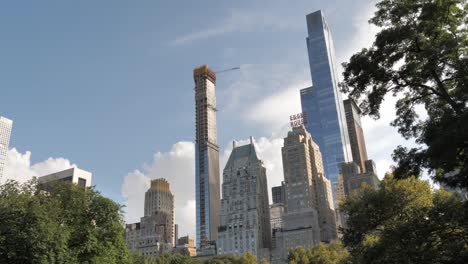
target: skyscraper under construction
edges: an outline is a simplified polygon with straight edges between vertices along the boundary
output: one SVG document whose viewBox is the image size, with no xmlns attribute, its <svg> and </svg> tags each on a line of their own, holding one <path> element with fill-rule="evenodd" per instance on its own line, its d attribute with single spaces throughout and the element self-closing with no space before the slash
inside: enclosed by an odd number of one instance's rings
<svg viewBox="0 0 468 264">
<path fill-rule="evenodd" d="M 195 95 L 196 135 L 195 159 L 196 191 L 196 232 L 197 248 L 202 249 L 210 245 L 210 242 L 216 240 L 219 222 L 220 204 L 220 186 L 219 163 L 219 148 L 217 144 L 216 111 L 216 100 L 215 93 L 216 73 L 207 67 L 207 64 L 194 69 L 193 73 L 195 85 Z"/>
</svg>

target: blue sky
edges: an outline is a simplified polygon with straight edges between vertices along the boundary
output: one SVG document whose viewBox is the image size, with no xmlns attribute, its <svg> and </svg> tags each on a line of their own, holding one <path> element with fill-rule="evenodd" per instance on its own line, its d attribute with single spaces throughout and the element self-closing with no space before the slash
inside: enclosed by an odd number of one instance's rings
<svg viewBox="0 0 468 264">
<path fill-rule="evenodd" d="M 192 68 L 204 63 L 217 70 L 240 65 L 241 70 L 219 74 L 217 86 L 218 106 L 218 138 L 223 162 L 228 154 L 230 142 L 254 136 L 270 172 L 270 185 L 278 184 L 281 179 L 280 149 L 282 137 L 287 130 L 288 116 L 300 111 L 299 89 L 311 84 L 305 41 L 306 33 L 305 15 L 319 9 L 324 11 L 333 34 L 338 61 L 343 61 L 359 49 L 370 44 L 376 31 L 366 23 L 372 14 L 374 1 L 359 0 L 353 1 L 284 1 L 280 0 L 260 1 L 53 1 L 7 1 L 0 3 L 0 114 L 15 121 L 10 144 L 10 177 L 19 177 L 18 172 L 38 174 L 74 164 L 93 173 L 93 184 L 105 195 L 128 206 L 127 221 L 136 221 L 142 214 L 142 195 L 150 178 L 165 177 L 170 180 L 178 202 L 182 232 L 193 232 L 188 219 L 193 209 L 193 168 L 194 109 Z M 402 140 L 388 124 L 392 116 L 392 106 L 388 104 L 380 121 L 364 120 L 369 157 L 377 161 L 380 171 L 386 170 L 391 162 L 390 153 Z"/>
</svg>

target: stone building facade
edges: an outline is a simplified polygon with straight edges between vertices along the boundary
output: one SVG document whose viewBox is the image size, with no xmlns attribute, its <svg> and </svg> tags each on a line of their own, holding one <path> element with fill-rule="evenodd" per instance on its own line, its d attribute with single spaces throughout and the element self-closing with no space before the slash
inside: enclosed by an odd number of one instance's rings
<svg viewBox="0 0 468 264">
<path fill-rule="evenodd" d="M 333 202 L 330 182 L 325 176 L 320 150 L 317 144 L 313 141 L 311 136 L 306 130 L 304 126 L 299 126 L 292 129 L 284 140 L 284 144 L 282 151 L 285 191 L 285 206 L 284 215 L 282 220 L 283 224 L 282 229 L 275 233 L 275 249 L 272 253 L 272 263 L 285 263 L 289 249 L 301 246 L 308 248 L 322 241 L 327 243 L 336 239 L 337 237 L 334 206 Z"/>
<path fill-rule="evenodd" d="M 253 142 L 252 137 L 250 144 L 242 146 L 236 146 L 233 142 L 233 149 L 223 172 L 223 177 L 220 225 L 218 229 L 217 249 L 219 254 L 231 254 L 239 256 L 246 252 L 251 252 L 259 259 L 265 256 L 269 257 L 269 249 L 271 246 L 271 234 L 266 172 L 263 162 L 258 158 Z"/>
<path fill-rule="evenodd" d="M 175 233 L 174 222 L 175 218 L 174 203 L 174 196 L 171 191 L 169 183 L 164 179 L 156 179 L 151 181 L 151 185 L 145 195 L 144 217 L 141 218 L 140 222 L 126 225 L 125 234 L 125 238 L 130 251 L 138 252 L 143 255 L 156 256 L 163 253 L 171 252 L 175 244 Z"/>
</svg>

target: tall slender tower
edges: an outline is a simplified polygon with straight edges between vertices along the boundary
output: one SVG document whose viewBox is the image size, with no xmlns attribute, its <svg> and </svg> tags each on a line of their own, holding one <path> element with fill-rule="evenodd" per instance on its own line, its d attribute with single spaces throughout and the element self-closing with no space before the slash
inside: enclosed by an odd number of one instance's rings
<svg viewBox="0 0 468 264">
<path fill-rule="evenodd" d="M 6 159 L 6 155 L 8 150 L 12 126 L 13 121 L 4 117 L 0 116 L 0 181 L 2 181 Z"/>
<path fill-rule="evenodd" d="M 311 74 L 313 86 L 301 90 L 301 99 L 302 111 L 306 113 L 307 117 L 307 131 L 311 133 L 322 152 L 325 174 L 329 178 L 331 182 L 337 182 L 339 173 L 339 164 L 342 162 L 347 162 L 351 160 L 351 153 L 347 126 L 344 111 L 343 103 L 338 86 L 339 81 L 336 67 L 333 43 L 330 31 L 321 11 L 319 10 L 306 16 L 308 32 L 307 44 Z"/>
<path fill-rule="evenodd" d="M 194 69 L 195 94 L 196 135 L 196 149 L 195 147 L 196 165 L 195 171 L 196 179 L 196 205 L 197 247 L 201 249 L 209 245 L 211 241 L 215 241 L 217 237 L 217 229 L 219 224 L 220 204 L 220 186 L 219 163 L 219 148 L 217 144 L 216 113 L 216 100 L 215 93 L 216 73 L 204 65 Z"/>
<path fill-rule="evenodd" d="M 360 114 L 360 110 L 356 104 L 352 99 L 345 99 L 344 102 L 344 106 L 347 124 L 348 131 L 350 140 L 350 145 L 352 153 L 352 160 L 361 167 L 361 172 L 366 172 L 366 165 L 365 163 L 368 159 L 367 153 L 363 131 L 361 123 Z"/>
</svg>

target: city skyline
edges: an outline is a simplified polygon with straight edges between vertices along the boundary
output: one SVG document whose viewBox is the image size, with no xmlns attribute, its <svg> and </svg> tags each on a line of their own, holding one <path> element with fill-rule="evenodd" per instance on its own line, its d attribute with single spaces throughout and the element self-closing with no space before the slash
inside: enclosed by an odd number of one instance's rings
<svg viewBox="0 0 468 264">
<path fill-rule="evenodd" d="M 181 88 L 164 99 L 181 108 L 177 110 L 162 104 L 147 101 L 140 97 L 127 97 L 135 103 L 127 103 L 127 98 L 117 97 L 114 104 L 123 106 L 122 110 L 129 112 L 118 118 L 105 111 L 97 111 L 92 119 L 86 113 L 95 109 L 97 101 L 114 109 L 115 105 L 106 98 L 107 91 L 96 91 L 91 101 L 85 106 L 71 107 L 60 102 L 61 97 L 53 96 L 55 87 L 62 86 L 65 92 L 69 91 L 67 87 L 61 83 L 49 83 L 40 78 L 32 78 L 37 82 L 38 87 L 50 85 L 46 93 L 61 104 L 54 107 L 45 99 L 44 103 L 51 106 L 33 108 L 43 116 L 39 119 L 32 109 L 24 113 L 11 103 L 5 104 L 0 112 L 15 121 L 15 131 L 12 137 L 10 160 L 18 161 L 13 166 L 22 166 L 21 173 L 40 176 L 76 164 L 92 172 L 98 189 L 118 202 L 127 204 L 130 217 L 139 217 L 137 212 L 143 210 L 134 207 L 142 198 L 129 189 L 137 190 L 149 186 L 149 179 L 166 175 L 169 170 L 177 171 L 177 177 L 169 180 L 175 185 L 185 184 L 184 178 L 176 178 L 182 175 L 190 179 L 194 173 L 194 157 L 192 109 L 191 70 L 194 66 L 205 63 L 216 66 L 217 70 L 226 65 L 193 57 L 176 72 L 180 81 L 170 78 L 175 83 L 167 86 L 162 75 L 158 75 L 159 80 L 147 79 L 144 86 L 152 87 L 165 86 L 168 91 L 176 86 Z M 296 61 L 286 61 L 289 66 L 268 66 L 266 59 L 259 54 L 258 64 L 249 64 L 249 59 L 227 59 L 222 62 L 228 66 L 241 65 L 241 72 L 224 75 L 220 83 L 220 101 L 223 105 L 220 109 L 220 121 L 223 125 L 220 141 L 220 168 L 224 166 L 227 154 L 230 150 L 229 143 L 232 139 L 246 139 L 251 134 L 255 136 L 260 147 L 259 153 L 265 161 L 270 176 L 269 187 L 277 185 L 282 166 L 277 162 L 279 141 L 284 134 L 284 126 L 279 125 L 261 112 L 268 103 L 274 101 L 276 95 L 283 95 L 288 98 L 289 85 L 283 82 L 262 92 L 264 99 L 251 102 L 245 102 L 249 109 L 248 114 L 237 111 L 236 101 L 239 97 L 232 88 L 238 86 L 244 89 L 259 85 L 253 80 L 252 75 L 263 80 L 277 72 L 291 73 L 290 66 Z M 303 4 L 304 9 L 290 11 L 297 21 L 298 32 L 294 34 L 299 53 L 293 57 L 299 58 L 301 69 L 292 72 L 305 72 L 304 76 L 307 77 L 306 49 L 304 45 L 304 16 L 309 12 L 320 8 L 312 4 Z M 204 38 L 191 35 L 191 38 L 168 38 L 168 42 L 177 40 L 175 45 L 197 47 L 204 42 Z M 17 102 L 14 82 L 9 79 L 1 83 L 6 88 L 6 96 L 13 102 Z M 176 206 L 180 212 L 194 212 L 194 202 L 181 199 Z M 335 30 L 335 26 L 341 24 L 330 6 L 326 13 L 335 34 L 344 30 Z M 87 124 L 91 128 L 78 134 L 70 130 L 69 118 L 81 125 Z M 185 197 L 191 197 L 195 191 L 184 191 L 185 186 L 173 186 Z M 44 124 L 36 135 L 31 135 L 31 129 L 38 124 L 34 117 Z M 121 92 L 126 88 L 139 86 L 125 82 L 114 91 Z M 187 164 L 189 168 L 181 171 L 174 164 L 174 160 Z M 156 94 L 136 89 L 146 97 L 160 99 Z M 160 112 L 164 115 L 154 117 L 143 114 L 139 111 Z M 48 99 L 29 88 L 32 98 Z M 287 117 L 297 109 L 292 109 L 283 114 L 286 118 L 279 122 L 287 125 Z M 299 108 L 300 103 L 295 94 L 292 101 L 293 107 Z M 302 76 L 293 75 L 291 82 L 302 82 Z M 98 120 L 110 128 L 104 130 L 95 124 Z M 140 126 L 152 120 L 156 120 L 154 127 Z M 237 118 L 243 119 L 239 128 L 232 125 Z M 86 84 L 94 89 L 102 83 L 101 79 L 95 76 L 101 83 Z M 385 154 L 386 160 L 390 164 L 389 154 L 393 147 L 385 147 L 390 150 Z M 86 101 L 87 97 L 73 93 L 80 100 Z M 375 147 L 367 140 L 369 150 L 374 151 Z M 124 120 L 128 123 L 121 128 L 113 123 L 121 125 Z M 278 58 L 277 64 L 285 61 L 284 57 Z M 294 87 L 296 94 L 303 85 Z M 274 27 L 274 30 L 286 35 L 282 30 Z M 76 140 L 81 146 L 67 142 Z M 368 155 L 380 159 L 383 155 Z M 84 87 L 83 92 L 90 92 L 89 88 Z M 259 92 L 251 89 L 252 96 Z M 239 117 L 232 117 L 233 113 L 239 113 Z M 24 81 L 20 84 L 31 88 Z M 180 29 L 180 35 L 188 32 Z M 239 33 L 233 30 L 231 36 Z M 26 151 L 32 151 L 32 158 Z M 63 111 L 63 116 L 55 113 Z M 375 122 L 371 124 L 382 124 L 382 122 Z M 187 224 L 183 224 L 183 228 L 187 229 Z M 28 101 L 29 105 L 38 106 Z M 73 79 L 79 77 L 72 74 Z M 102 140 L 98 143 L 94 138 Z M 193 189 L 193 185 L 186 188 Z M 103 136 L 104 131 L 108 137 Z M 103 157 L 101 163 L 99 157 Z M 132 182 L 136 185 L 128 185 Z"/>
</svg>

